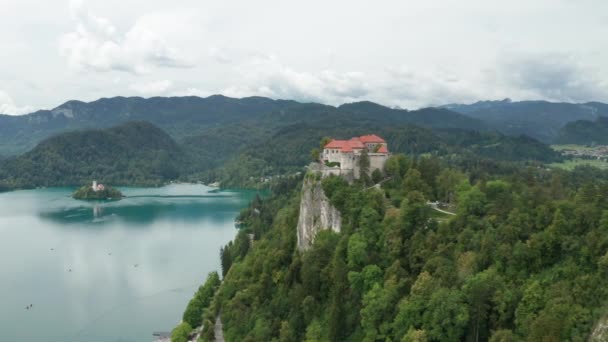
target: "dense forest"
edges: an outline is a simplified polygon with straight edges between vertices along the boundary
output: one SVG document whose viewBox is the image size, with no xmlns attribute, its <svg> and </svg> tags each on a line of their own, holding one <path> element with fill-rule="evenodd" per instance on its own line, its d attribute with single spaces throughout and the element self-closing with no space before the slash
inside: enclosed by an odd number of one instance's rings
<svg viewBox="0 0 608 342">
<path fill-rule="evenodd" d="M 284 122 L 273 122 L 274 128 L 245 122 L 209 129 L 204 135 L 193 135 L 176 142 L 160 128 L 150 123 L 134 122 L 99 130 L 83 130 L 65 133 L 46 139 L 31 151 L 21 156 L 0 160 L 0 190 L 44 186 L 83 185 L 95 179 L 114 185 L 159 185 L 174 180 L 211 183 L 219 181 L 222 187 L 243 188 L 268 187 L 275 177 L 301 172 L 310 159 L 310 150 L 318 145 L 319 140 L 326 136 L 341 138 L 373 133 L 383 136 L 388 141 L 390 151 L 417 155 L 426 154 L 449 157 L 453 163 L 479 164 L 488 161 L 517 161 L 521 163 L 547 163 L 560 160 L 561 156 L 542 143 L 526 136 L 514 137 L 490 131 L 480 131 L 458 128 L 453 119 L 444 121 L 445 127 L 428 128 L 402 122 L 397 111 L 369 103 L 347 105 L 348 112 L 334 112 L 333 107 L 320 106 L 313 112 L 307 107 L 295 112 L 284 113 Z M 453 115 L 446 111 L 429 109 L 408 113 L 421 121 Z M 379 113 L 386 112 L 382 117 L 373 117 L 374 110 Z M 303 118 L 301 122 L 289 124 L 299 117 Z"/>
<path fill-rule="evenodd" d="M 147 121 L 161 128 L 179 142 L 189 142 L 195 145 L 201 144 L 230 145 L 230 148 L 241 147 L 268 139 L 285 127 L 303 123 L 312 123 L 324 120 L 339 122 L 345 119 L 368 122 L 376 126 L 409 124 L 432 129 L 455 128 L 480 131 L 499 131 L 504 134 L 516 136 L 525 135 L 547 143 L 553 143 L 559 131 L 566 123 L 581 120 L 592 120 L 608 115 L 608 105 L 596 102 L 578 104 L 574 103 L 553 103 L 545 101 L 483 101 L 471 104 L 454 104 L 436 108 L 425 108 L 417 110 L 396 109 L 365 101 L 334 106 L 312 103 L 304 103 L 288 100 L 276 100 L 262 97 L 230 98 L 219 94 L 203 98 L 193 96 L 181 97 L 122 97 L 104 98 L 91 102 L 69 101 L 51 110 L 42 110 L 22 116 L 0 115 L 0 156 L 18 155 L 30 150 L 43 140 L 51 136 L 68 131 L 106 128 L 132 121 Z M 247 127 L 252 131 L 236 136 L 231 132 L 234 127 Z M 225 155 L 202 149 L 202 152 L 211 153 L 213 158 L 206 158 L 206 162 L 213 162 Z"/>
<path fill-rule="evenodd" d="M 518 162 L 522 165 L 532 163 L 539 165 L 562 160 L 560 154 L 554 151 L 548 146 L 526 136 L 515 137 L 503 135 L 499 133 L 456 129 L 431 129 L 410 125 L 379 125 L 369 122 L 343 120 L 339 122 L 328 121 L 308 124 L 304 123 L 291 125 L 280 130 L 268 140 L 245 147 L 234 157 L 227 160 L 223 166 L 195 175 L 195 179 L 201 179 L 207 182 L 218 181 L 225 187 L 255 187 L 259 180 L 274 175 L 291 174 L 302 170 L 302 166 L 310 162 L 310 150 L 318 145 L 319 140 L 324 137 L 330 137 L 346 139 L 372 132 L 381 136 L 388 142 L 389 150 L 395 153 L 406 153 L 412 155 L 430 155 L 441 156 L 456 164 L 479 164 L 488 163 L 499 164 L 503 162 Z"/>
<path fill-rule="evenodd" d="M 595 145 L 603 145 L 608 144 L 608 118 L 602 117 L 592 121 L 583 120 L 572 122 L 567 124 L 560 130 L 557 143 L 564 144 Z"/>
<path fill-rule="evenodd" d="M 340 120 L 345 117 L 357 120 L 365 119 L 385 123 L 402 124 L 406 123 L 435 128 L 460 128 L 477 130 L 487 128 L 481 121 L 446 109 L 429 108 L 411 111 L 399 109 L 393 109 L 369 102 L 355 103 L 338 107 L 313 103 L 303 103 L 287 100 L 275 100 L 263 97 L 231 98 L 219 95 L 203 98 L 191 96 L 185 97 L 155 97 L 147 99 L 139 97 L 124 97 L 104 98 L 91 102 L 69 101 L 51 110 L 43 110 L 21 116 L 0 115 L 0 155 L 16 155 L 28 151 L 45 138 L 68 131 L 106 128 L 132 121 L 147 121 L 166 131 L 177 141 L 201 138 L 205 144 L 235 143 L 229 140 L 223 140 L 222 129 L 230 129 L 235 126 L 248 127 L 252 130 L 240 138 L 250 143 L 271 134 L 279 128 L 300 122 L 314 122 L 324 119 Z"/>
<path fill-rule="evenodd" d="M 180 172 L 191 165 L 190 159 L 173 139 L 156 126 L 145 122 L 133 122 L 107 129 L 79 131 L 60 134 L 44 141 L 31 151 L 21 156 L 7 159 L 0 163 L 0 188 L 11 189 L 44 186 L 70 186 L 88 184 L 93 180 L 98 180 L 111 185 L 159 185 L 179 177 Z"/>
<path fill-rule="evenodd" d="M 296 233 L 302 177 L 285 178 L 275 186 L 272 197 L 254 200 L 238 219 L 244 223 L 234 241 L 221 250 L 223 281 L 220 286 L 212 275 L 206 287 L 220 287 L 216 292 L 205 290 L 204 305 L 198 305 L 196 320 L 184 318 L 188 324 L 212 326 L 216 315 L 221 315 L 227 341 L 586 341 L 596 323 L 605 312 L 608 293 L 608 172 L 582 166 L 571 172 L 513 165 L 497 169 L 495 164 L 469 164 L 451 166 L 441 158 L 394 155 L 386 164 L 384 177 L 391 178 L 378 189 L 368 188 L 361 182 L 350 185 L 340 178 L 332 176 L 321 180 L 325 194 L 343 216 L 341 232 L 321 231 L 307 251 L 296 249 Z M 440 215 L 427 205 L 427 200 L 439 200 L 450 204 L 455 216 Z M 213 329 L 206 329 L 201 340 L 211 340 Z M 248 234 L 255 236 L 252 245 Z"/>
</svg>

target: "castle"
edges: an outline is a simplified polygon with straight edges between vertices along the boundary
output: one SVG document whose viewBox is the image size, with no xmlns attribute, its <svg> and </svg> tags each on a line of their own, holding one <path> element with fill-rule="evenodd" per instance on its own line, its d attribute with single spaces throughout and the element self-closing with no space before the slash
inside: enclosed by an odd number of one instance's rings
<svg viewBox="0 0 608 342">
<path fill-rule="evenodd" d="M 377 169 L 383 171 L 385 163 L 390 155 L 386 141 L 380 137 L 372 134 L 358 137 L 354 137 L 349 140 L 339 140 L 333 139 L 323 147 L 323 151 L 320 157 L 324 165 L 320 170 L 324 176 L 331 174 L 343 176 L 350 180 L 359 178 L 360 172 L 359 162 L 362 152 L 366 151 L 369 157 L 370 164 L 369 171 L 370 173 Z"/>
</svg>

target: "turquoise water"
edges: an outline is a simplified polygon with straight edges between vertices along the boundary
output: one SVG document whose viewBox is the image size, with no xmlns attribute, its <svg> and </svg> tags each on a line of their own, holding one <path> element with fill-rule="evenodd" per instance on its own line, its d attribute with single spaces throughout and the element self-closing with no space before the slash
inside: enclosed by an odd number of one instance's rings
<svg viewBox="0 0 608 342">
<path fill-rule="evenodd" d="M 188 301 L 209 272 L 219 269 L 219 248 L 233 238 L 236 232 L 234 218 L 256 193 L 251 192 L 219 191 L 200 185 L 179 184 L 158 188 L 120 188 L 127 198 L 114 202 L 96 203 L 73 200 L 70 196 L 73 189 L 57 188 L 19 191 L 0 194 L 0 292 L 2 296 L 0 308 L 0 341 L 152 341 L 152 331 L 168 331 L 178 323 Z"/>
</svg>

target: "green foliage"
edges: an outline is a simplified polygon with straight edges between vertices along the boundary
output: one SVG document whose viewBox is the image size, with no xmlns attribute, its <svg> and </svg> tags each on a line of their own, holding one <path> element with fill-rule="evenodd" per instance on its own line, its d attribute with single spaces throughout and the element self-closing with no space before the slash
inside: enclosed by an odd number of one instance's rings
<svg viewBox="0 0 608 342">
<path fill-rule="evenodd" d="M 83 186 L 75 191 L 72 196 L 72 197 L 76 199 L 87 200 L 98 200 L 115 199 L 119 199 L 123 197 L 123 195 L 120 191 L 109 186 L 105 186 L 103 190 L 94 191 L 91 186 Z"/>
<path fill-rule="evenodd" d="M 196 327 L 200 326 L 203 320 L 203 312 L 210 304 L 216 291 L 220 284 L 220 280 L 218 274 L 215 272 L 211 272 L 208 276 L 205 284 L 200 287 L 188 304 L 183 315 L 183 321 L 191 327 Z"/>
<path fill-rule="evenodd" d="M 382 171 L 378 169 L 374 169 L 374 170 L 371 175 L 371 179 L 373 184 L 377 184 L 381 181 L 382 181 L 384 177 Z"/>
<path fill-rule="evenodd" d="M 368 153 L 366 149 L 363 149 L 359 158 L 359 180 L 365 185 L 370 185 L 371 183 L 370 172 L 370 161 Z"/>
<path fill-rule="evenodd" d="M 596 145 L 594 144 L 603 145 L 608 144 L 608 119 L 604 117 L 598 117 L 595 121 L 581 120 L 571 122 L 565 125 L 560 130 L 556 142 L 560 144 Z"/>
<path fill-rule="evenodd" d="M 311 155 L 310 153 L 311 159 L 313 161 L 319 161 L 321 152 L 320 151 L 318 148 L 313 148 L 311 151 Z"/>
<path fill-rule="evenodd" d="M 357 183 L 350 184 L 340 177 L 306 177 L 307 186 L 319 181 L 328 200 L 341 212 L 342 225 L 339 233 L 326 230 L 320 231 L 306 251 L 295 248 L 301 183 L 282 187 L 269 198 L 255 200 L 237 219 L 244 223 L 235 240 L 222 250 L 222 255 L 229 255 L 224 280 L 214 301 L 221 310 L 227 340 L 332 341 L 460 341 L 586 340 L 597 318 L 602 316 L 608 292 L 608 174 L 596 169 L 580 169 L 568 172 L 531 167 L 521 168 L 514 164 L 481 163 L 474 166 L 462 166 L 459 161 L 438 159 L 433 156 L 417 158 L 394 155 L 389 161 L 385 170 L 391 179 L 383 183 L 381 189 L 368 189 Z M 457 214 L 436 220 L 427 198 L 448 201 Z M 256 242 L 251 247 L 247 234 L 253 234 Z"/>
<path fill-rule="evenodd" d="M 192 327 L 187 323 L 186 322 L 182 322 L 176 327 L 172 330 L 171 337 L 171 341 L 176 342 L 188 342 L 189 340 L 189 335 L 192 331 Z"/>
<path fill-rule="evenodd" d="M 40 186 L 69 186 L 87 184 L 95 178 L 114 185 L 160 185 L 168 181 L 178 178 L 181 172 L 185 172 L 190 165 L 189 159 L 176 142 L 160 129 L 148 123 L 142 122 L 132 122 L 107 129 L 65 133 L 48 139 L 40 143 L 36 148 L 20 157 L 9 159 L 0 165 L 0 183 L 10 188 L 26 188 Z"/>
</svg>

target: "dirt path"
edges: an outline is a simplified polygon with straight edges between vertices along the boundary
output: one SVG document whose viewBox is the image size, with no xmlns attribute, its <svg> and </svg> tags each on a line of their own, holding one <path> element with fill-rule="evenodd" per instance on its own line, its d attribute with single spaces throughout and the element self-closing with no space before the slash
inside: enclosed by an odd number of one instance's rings
<svg viewBox="0 0 608 342">
<path fill-rule="evenodd" d="M 218 315 L 216 319 L 214 330 L 215 340 L 217 342 L 224 342 L 223 329 L 223 325 L 220 316 Z"/>
</svg>

